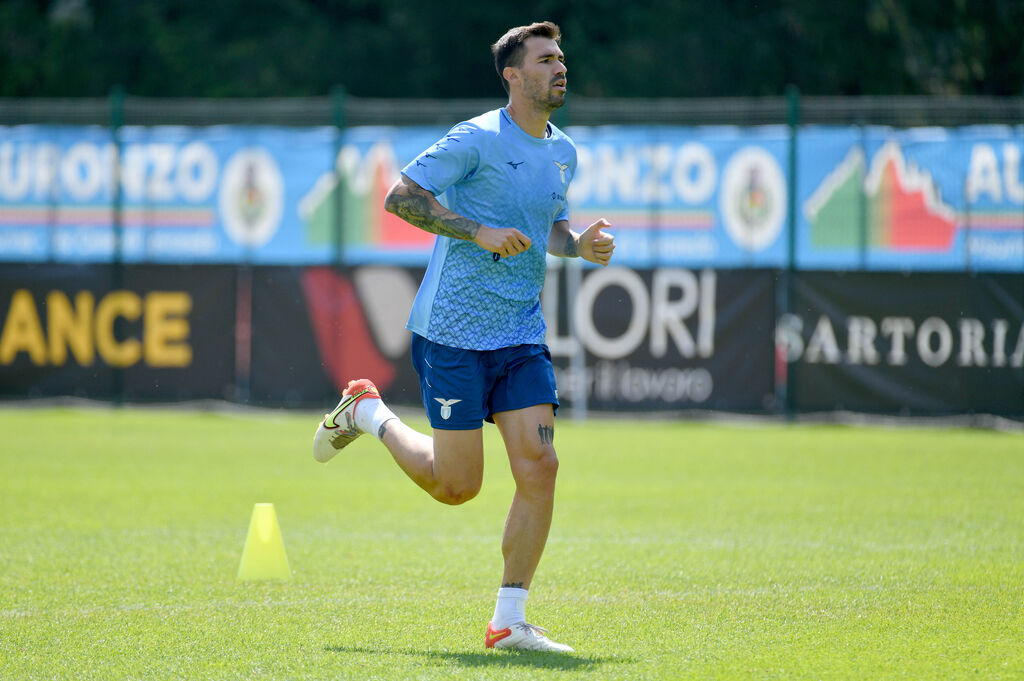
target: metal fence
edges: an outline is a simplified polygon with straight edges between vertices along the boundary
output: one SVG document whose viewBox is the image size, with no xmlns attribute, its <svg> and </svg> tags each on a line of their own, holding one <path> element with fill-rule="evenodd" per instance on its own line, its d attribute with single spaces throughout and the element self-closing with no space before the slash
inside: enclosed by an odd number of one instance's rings
<svg viewBox="0 0 1024 681">
<path fill-rule="evenodd" d="M 577 127 L 581 173 L 573 185 L 574 216 L 584 221 L 614 213 L 623 225 L 621 259 L 631 266 L 665 265 L 860 270 L 1022 271 L 1024 264 L 1024 185 L 1020 173 L 1024 134 L 1024 97 L 805 97 L 792 88 L 781 97 L 698 99 L 617 99 L 574 97 L 553 116 L 556 125 Z M 397 251 L 420 263 L 430 249 L 387 233 L 379 185 L 435 139 L 426 129 L 442 129 L 502 105 L 498 99 L 426 100 L 370 99 L 350 96 L 338 88 L 328 97 L 264 99 L 160 99 L 133 97 L 115 89 L 109 97 L 85 99 L 0 99 L 0 126 L 8 126 L 0 143 L 0 230 L 0 261 L 102 261 L 101 245 L 111 243 L 111 262 L 244 262 L 252 264 L 364 264 L 376 258 L 392 262 Z M 239 188 L 209 170 L 219 163 L 223 171 L 255 135 L 277 155 L 272 165 L 245 158 L 253 176 L 267 192 L 288 180 L 290 203 L 276 229 L 269 210 L 263 232 L 220 205 L 220 191 Z M 182 126 L 195 141 L 215 136 L 223 148 L 198 143 L 206 156 L 177 157 L 184 169 L 173 168 L 177 129 L 161 126 Z M 75 126 L 89 143 L 62 156 L 47 135 L 63 135 L 60 125 Z M 169 184 L 171 171 L 187 188 L 188 201 Z M 110 164 L 112 147 L 122 150 L 123 163 Z M 266 232 L 279 240 L 270 245 L 255 238 Z M 201 199 L 196 196 L 196 178 L 206 180 Z M 230 238 L 214 244 L 220 226 Z"/>
<path fill-rule="evenodd" d="M 449 125 L 503 105 L 500 99 L 381 99 L 350 96 L 340 89 L 327 97 L 239 99 L 177 99 L 134 97 L 116 91 L 106 98 L 26 99 L 0 98 L 0 125 L 47 124 L 109 125 L 113 117 L 121 115 L 121 123 L 136 125 L 201 125 L 246 124 L 292 126 Z M 794 123 L 807 124 L 883 125 L 902 127 L 1024 123 L 1024 97 L 969 97 L 937 96 L 835 97 L 803 96 L 794 90 L 781 97 L 662 99 L 570 97 L 566 106 L 556 112 L 555 124 L 592 125 L 640 124 L 693 125 L 760 125 Z"/>
<path fill-rule="evenodd" d="M 1024 397 L 1022 307 L 1024 299 L 1024 180 L 1021 175 L 1024 136 L 1024 98 L 884 97 L 803 97 L 794 90 L 780 97 L 708 99 L 572 99 L 554 118 L 558 126 L 646 126 L 662 145 L 670 132 L 658 126 L 737 126 L 678 131 L 689 142 L 704 134 L 737 136 L 743 127 L 775 125 L 770 142 L 788 202 L 773 250 L 741 252 L 735 236 L 716 231 L 718 259 L 681 270 L 668 257 L 707 242 L 717 201 L 645 201 L 632 176 L 631 198 L 615 197 L 621 213 L 646 221 L 652 258 L 639 267 L 580 270 L 578 261 L 556 272 L 551 325 L 565 336 L 551 343 L 566 401 L 577 415 L 627 402 L 635 411 L 674 412 L 689 408 L 766 413 L 841 410 L 906 414 L 996 413 L 1021 418 Z M 92 194 L 65 214 L 52 190 L 41 201 L 22 200 L 10 219 L 28 223 L 23 232 L 50 244 L 41 258 L 0 258 L 0 307 L 18 296 L 18 322 L 2 325 L 15 331 L 34 328 L 52 294 L 60 337 L 44 343 L 42 333 L 18 335 L 0 361 L 0 396 L 77 394 L 120 401 L 222 398 L 266 404 L 321 403 L 332 397 L 352 370 L 396 374 L 389 388 L 413 401 L 417 390 L 403 344 L 373 347 L 370 334 L 338 334 L 335 301 L 345 301 L 381 339 L 397 335 L 368 309 L 406 309 L 419 269 L 408 263 L 387 268 L 389 286 L 379 286 L 382 269 L 342 257 L 370 241 L 354 229 L 380 219 L 380 197 L 370 185 L 380 169 L 366 152 L 351 168 L 339 162 L 338 146 L 316 156 L 323 165 L 303 187 L 316 201 L 301 222 L 295 216 L 278 234 L 289 245 L 317 242 L 323 257 L 297 261 L 304 265 L 340 264 L 346 267 L 278 267 L 285 262 L 252 260 L 258 251 L 233 245 L 240 255 L 195 267 L 153 257 L 148 247 L 122 258 L 126 234 L 145 246 L 163 223 L 149 219 L 168 207 L 167 220 L 191 220 L 196 215 L 170 200 L 151 201 L 140 178 L 97 180 Z M 276 99 L 149 99 L 114 93 L 105 99 L 0 99 L 0 125 L 97 125 L 91 167 L 99 174 L 123 171 L 119 163 L 104 166 L 100 150 L 121 142 L 119 126 L 276 126 L 283 143 L 322 132 L 369 125 L 444 127 L 504 104 L 499 100 L 393 100 L 357 98 L 338 90 L 328 97 Z M 899 234 L 880 227 L 890 208 L 892 184 L 865 189 L 872 166 L 913 169 L 893 147 L 867 138 L 870 126 L 888 126 L 885 137 L 913 136 L 923 127 L 979 126 L 1012 126 L 1014 139 L 988 144 L 991 156 L 972 197 L 967 176 L 949 178 L 944 234 L 982 235 L 957 250 L 947 243 L 942 271 L 910 259 L 915 250 L 936 251 L 931 224 L 902 214 Z M 798 138 L 814 152 L 834 130 L 817 126 L 852 126 L 860 138 L 832 144 L 854 154 L 822 162 L 797 204 Z M 145 296 L 157 292 L 153 318 L 170 320 L 169 330 L 143 355 L 117 355 L 118 348 L 144 347 L 114 334 L 115 318 L 138 336 Z M 104 236 L 109 225 L 112 258 L 93 267 L 61 267 L 84 257 L 72 235 Z M 639 162 L 635 150 L 615 140 L 616 128 L 597 129 L 609 154 L 599 165 L 613 173 Z M 0 175 L 0 194 L 28 178 L 50 191 L 58 174 L 20 168 Z M 759 226 L 755 186 L 727 183 L 753 216 L 742 225 Z M 946 147 L 936 153 L 934 166 L 948 176 L 966 166 L 963 142 L 957 164 Z M 994 244 L 1014 256 L 986 269 L 980 259 Z M 723 170 L 743 139 L 731 139 L 712 157 Z M 340 353 L 324 339 L 361 344 L 354 352 Z M 210 227 L 218 220 L 215 198 L 203 205 Z M 763 156 L 747 156 L 744 176 L 761 167 Z M 619 296 L 615 305 L 596 305 L 599 291 Z M 638 227 L 616 237 L 640 245 Z M 75 363 L 64 349 L 76 328 Z M 341 356 L 358 357 L 358 367 L 335 365 Z M 163 231 L 188 236 L 185 224 L 175 223 Z M 818 207 L 797 231 L 807 203 Z M 305 156 L 289 169 L 309 171 Z M 187 341 L 179 334 L 184 317 L 189 319 Z M 328 299 L 312 299 L 309 291 L 325 291 Z M 93 334 L 103 362 L 94 361 Z M 674 137 L 669 150 L 687 149 Z M 383 369 L 366 368 L 371 355 Z M 282 357 L 298 357 L 282 370 Z"/>
</svg>

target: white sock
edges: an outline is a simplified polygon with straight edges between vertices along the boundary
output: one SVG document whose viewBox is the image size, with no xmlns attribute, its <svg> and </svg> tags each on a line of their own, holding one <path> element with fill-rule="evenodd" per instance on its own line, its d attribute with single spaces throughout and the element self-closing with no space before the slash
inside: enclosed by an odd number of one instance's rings
<svg viewBox="0 0 1024 681">
<path fill-rule="evenodd" d="M 493 629 L 502 629 L 517 623 L 525 621 L 525 606 L 529 591 L 519 588 L 503 587 L 498 590 L 496 606 L 491 622 Z"/>
<path fill-rule="evenodd" d="M 357 427 L 362 431 L 379 437 L 381 427 L 387 420 L 398 418 L 380 399 L 372 398 L 363 398 L 356 406 L 354 416 Z"/>
</svg>

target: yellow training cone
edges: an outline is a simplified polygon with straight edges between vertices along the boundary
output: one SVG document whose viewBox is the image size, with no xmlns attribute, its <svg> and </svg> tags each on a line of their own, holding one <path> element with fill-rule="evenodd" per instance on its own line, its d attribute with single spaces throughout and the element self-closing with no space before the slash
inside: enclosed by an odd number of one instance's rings
<svg viewBox="0 0 1024 681">
<path fill-rule="evenodd" d="M 237 576 L 238 580 L 289 580 L 291 574 L 273 503 L 256 503 L 254 508 Z"/>
</svg>

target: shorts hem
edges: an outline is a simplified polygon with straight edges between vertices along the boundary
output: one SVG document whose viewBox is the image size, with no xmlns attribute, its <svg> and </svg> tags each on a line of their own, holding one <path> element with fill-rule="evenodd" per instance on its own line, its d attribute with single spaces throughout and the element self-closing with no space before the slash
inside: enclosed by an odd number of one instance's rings
<svg viewBox="0 0 1024 681">
<path fill-rule="evenodd" d="M 479 429 L 483 426 L 482 422 L 475 425 L 451 424 L 446 422 L 443 427 L 435 425 L 432 423 L 430 424 L 432 429 L 437 430 L 462 431 L 466 431 Z"/>
<path fill-rule="evenodd" d="M 492 412 L 485 417 L 486 422 L 493 423 L 493 415 L 496 413 L 501 413 L 529 408 L 530 407 L 545 404 L 551 404 L 553 408 L 553 413 L 556 414 L 559 407 L 559 404 L 557 400 L 537 398 L 537 399 L 528 401 L 520 405 L 508 408 L 504 408 L 499 411 Z"/>
</svg>

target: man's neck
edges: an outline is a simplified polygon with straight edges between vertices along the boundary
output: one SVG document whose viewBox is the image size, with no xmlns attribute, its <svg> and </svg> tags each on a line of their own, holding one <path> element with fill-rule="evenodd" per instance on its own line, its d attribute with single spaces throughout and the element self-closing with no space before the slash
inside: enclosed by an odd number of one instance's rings
<svg viewBox="0 0 1024 681">
<path fill-rule="evenodd" d="M 521 104 L 516 104 L 510 100 L 506 107 L 506 111 L 515 123 L 528 134 L 534 137 L 544 139 L 548 134 L 548 123 L 551 112 L 547 112 L 539 111 L 534 108 Z"/>
</svg>

